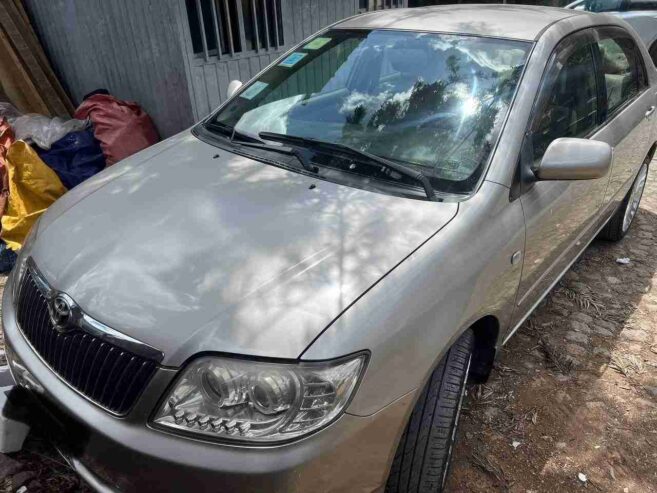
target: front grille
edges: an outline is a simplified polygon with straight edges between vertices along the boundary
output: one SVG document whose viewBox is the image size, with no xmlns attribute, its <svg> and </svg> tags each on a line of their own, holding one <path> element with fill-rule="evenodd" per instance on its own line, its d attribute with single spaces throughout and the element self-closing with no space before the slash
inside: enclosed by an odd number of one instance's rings
<svg viewBox="0 0 657 493">
<path fill-rule="evenodd" d="M 32 272 L 28 269 L 25 273 L 20 288 L 17 315 L 17 319 L 19 327 L 34 349 L 56 374 L 86 397 L 115 414 L 123 415 L 128 412 L 151 378 L 157 366 L 156 362 L 134 354 L 77 328 L 62 333 L 55 329 L 50 319 L 46 297 L 39 288 Z"/>
</svg>

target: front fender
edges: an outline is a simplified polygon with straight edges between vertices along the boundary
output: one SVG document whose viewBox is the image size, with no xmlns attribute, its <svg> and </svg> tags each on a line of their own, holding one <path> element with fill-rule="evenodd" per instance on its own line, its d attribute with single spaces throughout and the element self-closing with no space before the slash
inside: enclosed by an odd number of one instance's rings
<svg viewBox="0 0 657 493">
<path fill-rule="evenodd" d="M 473 197 L 459 205 L 459 211 L 453 220 L 361 297 L 356 303 L 322 333 L 302 355 L 303 360 L 326 359 L 365 349 L 371 350 L 371 359 L 358 391 L 348 409 L 349 413 L 365 416 L 372 414 L 411 390 L 421 387 L 448 348 L 473 322 L 486 315 L 493 315 L 500 321 L 501 334 L 507 329 L 511 319 L 521 272 L 522 262 L 511 263 L 513 253 L 524 249 L 524 219 L 519 201 L 509 202 L 509 188 L 491 182 L 485 182 Z"/>
</svg>

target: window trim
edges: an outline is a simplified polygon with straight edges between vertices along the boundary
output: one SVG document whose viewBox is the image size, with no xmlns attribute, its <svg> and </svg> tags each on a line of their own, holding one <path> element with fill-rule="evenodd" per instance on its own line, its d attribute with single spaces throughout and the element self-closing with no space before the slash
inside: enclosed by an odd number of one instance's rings
<svg viewBox="0 0 657 493">
<path fill-rule="evenodd" d="M 601 131 L 610 123 L 614 121 L 617 116 L 630 105 L 635 103 L 650 87 L 645 60 L 634 37 L 624 27 L 613 24 L 605 24 L 597 26 L 587 27 L 570 33 L 560 40 L 550 54 L 539 83 L 539 89 L 534 99 L 532 108 L 524 134 L 517 161 L 516 169 L 510 191 L 509 200 L 514 201 L 531 189 L 536 180 L 533 176 L 528 174 L 533 163 L 527 163 L 527 146 L 540 101 L 542 89 L 557 52 L 562 48 L 564 42 L 575 39 L 579 36 L 589 38 L 593 54 L 596 73 L 596 83 L 598 90 L 599 103 L 603 104 L 603 108 L 599 108 L 597 125 L 588 133 L 580 138 L 589 139 Z M 640 65 L 643 71 L 643 86 L 633 98 L 629 99 L 615 109 L 611 115 L 607 114 L 606 86 L 604 84 L 602 72 L 599 68 L 600 58 L 599 49 L 597 43 L 599 39 L 599 31 L 610 28 L 622 32 L 634 43 L 640 55 Z M 657 47 L 657 38 L 652 45 Z"/>
<path fill-rule="evenodd" d="M 657 67 L 657 39 L 654 39 L 648 48 L 648 53 L 652 62 L 656 69 Z M 653 52 L 654 50 L 654 54 L 653 56 Z"/>
<path fill-rule="evenodd" d="M 536 179 L 531 170 L 533 162 L 526 162 L 533 157 L 533 151 L 528 157 L 530 140 L 533 126 L 539 112 L 544 106 L 545 97 L 544 86 L 558 54 L 565 49 L 570 49 L 571 45 L 575 44 L 582 39 L 589 43 L 594 65 L 594 70 L 597 70 L 596 59 L 593 47 L 595 40 L 593 33 L 593 27 L 587 27 L 568 34 L 559 40 L 551 52 L 543 69 L 537 92 L 532 103 L 532 107 L 524 133 L 517 160 L 516 169 L 509 196 L 511 202 L 519 198 L 531 189 L 536 181 Z M 581 138 L 589 138 L 599 131 L 606 124 L 600 121 L 601 110 L 599 105 L 596 121 L 596 126 Z M 599 77 L 596 76 L 596 85 L 598 96 L 598 105 L 600 94 Z"/>
<path fill-rule="evenodd" d="M 335 28 L 343 21 L 337 21 L 306 38 L 283 53 L 244 84 L 232 97 L 227 99 L 208 115 L 193 126 L 191 131 L 198 138 L 211 145 L 215 145 L 222 140 L 212 135 L 205 129 L 205 125 L 215 119 L 218 115 L 232 99 L 237 97 L 251 86 L 263 73 L 276 65 L 287 56 L 299 49 L 313 39 L 325 35 L 333 30 L 340 31 L 379 31 L 409 33 L 423 33 L 439 35 L 456 36 L 488 40 L 507 41 L 527 45 L 526 57 L 506 113 L 497 136 L 486 161 L 481 166 L 481 170 L 476 181 L 474 179 L 472 188 L 467 192 L 448 192 L 442 193 L 451 200 L 458 202 L 468 200 L 477 193 L 485 181 L 496 154 L 507 124 L 511 116 L 530 61 L 536 47 L 536 41 L 522 40 L 500 36 L 473 34 L 468 34 L 431 30 L 362 27 L 356 28 Z M 273 164 L 251 154 L 248 154 L 250 158 Z M 296 168 L 291 168 L 295 173 L 300 171 Z M 230 151 L 240 155 L 240 153 L 233 150 Z M 308 63 L 308 59 L 302 63 Z"/>
<path fill-rule="evenodd" d="M 601 34 L 607 31 L 615 31 L 622 34 L 634 44 L 635 51 L 638 55 L 637 79 L 640 85 L 639 89 L 633 97 L 626 100 L 609 114 L 606 87 L 606 81 L 602 91 L 603 95 L 603 112 L 604 118 L 599 128 L 601 129 L 607 126 L 608 123 L 612 121 L 624 110 L 644 94 L 649 88 L 647 69 L 645 61 L 637 42 L 634 38 L 627 30 L 620 26 L 612 25 L 605 25 L 592 28 L 592 33 L 594 40 L 593 50 L 595 59 L 598 60 L 596 69 L 597 69 L 599 79 L 604 82 L 604 75 L 599 67 L 601 59 L 600 49 L 598 44 L 601 39 Z"/>
<path fill-rule="evenodd" d="M 544 90 L 544 84 L 548 82 L 548 78 L 555 62 L 557 61 L 557 57 L 564 51 L 577 49 L 579 42 L 584 41 L 589 43 L 589 49 L 593 61 L 594 71 L 598 71 L 598 66 L 596 60 L 594 45 L 595 41 L 592 36 L 589 28 L 569 35 L 561 40 L 550 55 L 540 82 L 539 89 L 534 101 L 530 118 L 525 134 L 525 139 L 530 139 L 534 125 L 538 117 L 545 108 L 546 103 L 546 99 L 549 95 Z M 595 82 L 596 86 L 597 101 L 597 107 L 595 126 L 581 138 L 588 138 L 598 132 L 604 122 L 601 118 L 603 105 L 600 96 L 601 92 L 599 72 L 596 72 Z"/>
</svg>

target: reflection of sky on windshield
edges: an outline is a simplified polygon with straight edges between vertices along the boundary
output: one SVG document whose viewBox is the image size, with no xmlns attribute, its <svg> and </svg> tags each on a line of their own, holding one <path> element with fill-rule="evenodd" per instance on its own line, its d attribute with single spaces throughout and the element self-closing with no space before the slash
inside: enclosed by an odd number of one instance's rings
<svg viewBox="0 0 657 493">
<path fill-rule="evenodd" d="M 357 108 L 361 107 L 365 109 L 368 114 L 372 114 L 387 101 L 394 102 L 399 104 L 399 116 L 401 117 L 408 107 L 408 103 L 413 89 L 411 86 L 408 90 L 400 92 L 394 93 L 386 91 L 376 94 L 367 94 L 356 91 L 347 95 L 344 100 L 339 110 L 342 115 L 351 115 Z"/>
<path fill-rule="evenodd" d="M 443 38 L 433 38 L 429 41 L 429 45 L 436 51 L 446 51 L 450 49 L 458 50 L 480 66 L 496 72 L 502 72 L 522 63 L 525 57 L 525 51 L 520 49 L 509 49 L 508 46 L 500 46 L 496 49 L 494 40 L 483 49 L 480 42 L 476 41 L 472 42 L 462 42 L 456 43 Z"/>
<path fill-rule="evenodd" d="M 422 166 L 423 171 L 441 179 L 459 181 L 468 177 L 488 156 L 501 126 L 527 54 L 528 43 L 455 35 L 390 31 L 373 31 L 368 34 L 333 31 L 326 35 L 335 37 L 334 44 L 310 54 L 302 64 L 284 71 L 277 67 L 270 70 L 271 76 L 265 79 L 271 88 L 253 101 L 242 102 L 243 112 L 236 120 L 236 130 L 252 135 L 267 131 L 336 142 L 409 164 Z"/>
<path fill-rule="evenodd" d="M 262 131 L 267 131 L 279 133 L 286 133 L 287 127 L 288 115 L 291 108 L 304 98 L 304 95 L 299 95 L 282 99 L 256 108 L 243 114 L 235 127 L 237 131 L 251 135 L 256 135 Z"/>
</svg>

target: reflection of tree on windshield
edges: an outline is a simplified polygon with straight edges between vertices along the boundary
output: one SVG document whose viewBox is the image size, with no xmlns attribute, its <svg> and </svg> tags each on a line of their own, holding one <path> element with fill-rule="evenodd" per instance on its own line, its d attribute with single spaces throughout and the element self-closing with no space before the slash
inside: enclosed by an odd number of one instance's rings
<svg viewBox="0 0 657 493">
<path fill-rule="evenodd" d="M 476 183 L 500 131 L 527 56 L 529 43 L 458 35 L 386 31 L 333 31 L 323 34 L 332 40 L 318 50 L 306 50 L 304 58 L 293 67 L 274 66 L 257 79 L 264 84 L 260 93 L 231 101 L 217 116 L 217 120 L 236 127 L 241 133 L 257 137 L 260 132 L 267 131 L 342 144 L 419 168 L 434 181 L 437 189 L 447 191 L 468 190 Z"/>
<path fill-rule="evenodd" d="M 502 73 L 479 70 L 473 73 L 461 70 L 461 53 L 449 55 L 446 59 L 447 79 L 428 82 L 420 79 L 415 82 L 407 95 L 389 94 L 382 98 L 377 95 L 378 108 L 369 108 L 361 102 L 345 115 L 346 124 L 343 128 L 342 136 L 343 142 L 373 153 L 425 166 L 430 165 L 436 177 L 457 180 L 466 179 L 489 153 L 491 148 L 490 140 L 497 137 L 491 133 L 501 110 L 505 113 L 523 67 L 515 67 Z M 391 133 L 397 142 L 404 142 L 403 146 L 390 147 Z M 369 138 L 363 140 L 363 133 L 367 133 Z M 493 93 L 488 90 L 491 86 L 495 88 Z M 455 126 L 455 119 L 461 121 Z M 366 120 L 369 111 L 371 117 Z"/>
</svg>

